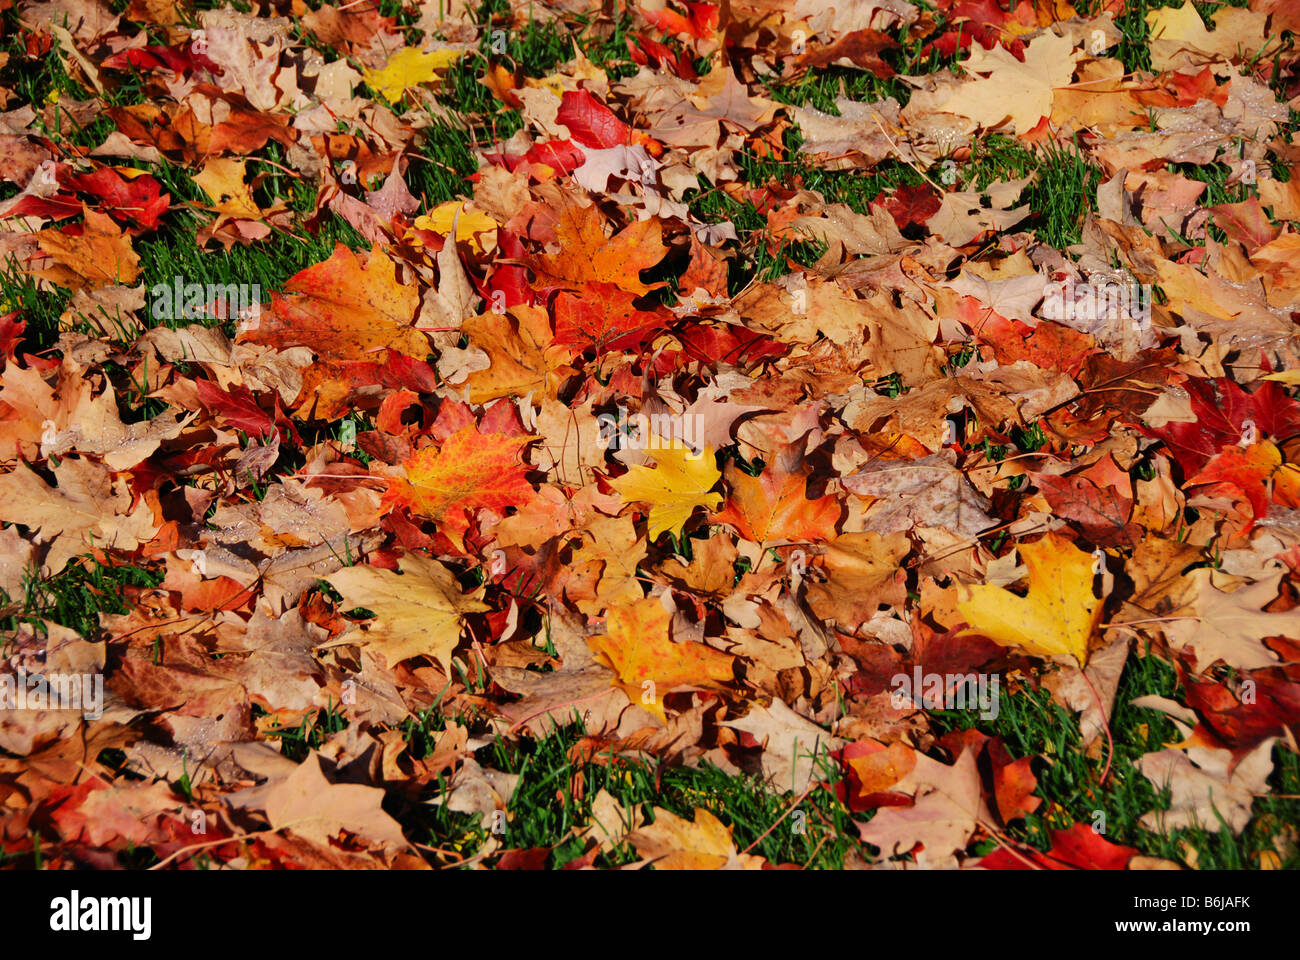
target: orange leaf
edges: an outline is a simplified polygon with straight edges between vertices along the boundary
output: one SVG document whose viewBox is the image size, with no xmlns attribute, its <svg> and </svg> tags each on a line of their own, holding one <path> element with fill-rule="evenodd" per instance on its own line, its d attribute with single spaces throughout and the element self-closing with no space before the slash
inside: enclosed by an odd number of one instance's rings
<svg viewBox="0 0 1300 960">
<path fill-rule="evenodd" d="M 287 281 L 284 294 L 273 294 L 272 314 L 241 334 L 239 339 L 278 347 L 307 346 L 328 360 L 383 360 L 378 351 L 386 347 L 422 361 L 430 352 L 427 338 L 412 326 L 419 299 L 417 288 L 397 283 L 394 262 L 377 247 L 364 262 L 341 243 L 327 261 L 308 267 Z"/>
<path fill-rule="evenodd" d="M 1265 440 L 1246 447 L 1237 446 L 1226 448 L 1213 458 L 1194 476 L 1188 482 L 1188 486 L 1207 484 L 1226 484 L 1238 490 L 1249 502 L 1256 518 L 1264 516 L 1267 512 L 1270 499 L 1268 481 L 1282 464 L 1281 454 L 1272 442 Z"/>
<path fill-rule="evenodd" d="M 665 326 L 668 315 L 658 306 L 653 312 L 637 309 L 633 295 L 610 284 L 592 282 L 579 297 L 564 291 L 555 300 L 556 343 L 581 349 L 591 346 L 598 352 L 621 349 L 640 343 Z"/>
<path fill-rule="evenodd" d="M 745 539 L 760 543 L 782 540 L 794 541 L 825 540 L 835 537 L 835 525 L 841 515 L 841 504 L 833 495 L 811 500 L 806 497 L 807 476 L 800 473 L 779 473 L 771 467 L 755 478 L 737 469 L 729 461 L 725 476 L 731 492 L 723 509 L 713 518 L 715 522 L 730 524 Z"/>
<path fill-rule="evenodd" d="M 662 702 L 663 694 L 683 685 L 718 691 L 733 678 L 732 657 L 703 644 L 692 642 L 674 643 L 669 636 L 671 617 L 657 598 L 646 598 L 633 603 L 611 607 L 607 619 L 607 634 L 588 638 L 588 643 L 601 661 L 618 675 L 613 685 L 622 689 L 634 703 L 640 703 L 666 723 Z"/>
<path fill-rule="evenodd" d="M 563 287 L 573 289 L 589 283 L 608 283 L 638 296 L 665 285 L 661 282 L 646 286 L 639 278 L 640 271 L 658 264 L 668 252 L 662 241 L 662 228 L 657 218 L 634 222 L 610 238 L 604 236 L 601 216 L 595 206 L 584 208 L 569 206 L 562 211 L 555 229 L 560 250 L 556 255 L 543 254 L 536 257 L 532 265 L 537 275 L 536 287 Z"/>
<path fill-rule="evenodd" d="M 460 548 L 475 510 L 485 507 L 504 517 L 506 507 L 520 507 L 532 501 L 536 495 L 526 476 L 528 468 L 519 463 L 519 451 L 531 438 L 479 432 L 478 427 L 468 426 L 453 434 L 439 447 L 425 447 L 403 462 L 407 478 L 393 481 L 385 498 L 385 503 L 406 506 L 415 514 L 432 518 L 438 522 L 440 530 Z"/>
<path fill-rule="evenodd" d="M 132 248 L 129 236 L 125 236 L 108 215 L 86 208 L 84 224 L 59 229 L 45 229 L 36 234 L 36 239 L 42 253 L 56 263 L 34 271 L 35 275 L 51 281 L 65 288 L 76 290 L 116 284 L 131 286 L 139 276 L 139 257 Z"/>
</svg>

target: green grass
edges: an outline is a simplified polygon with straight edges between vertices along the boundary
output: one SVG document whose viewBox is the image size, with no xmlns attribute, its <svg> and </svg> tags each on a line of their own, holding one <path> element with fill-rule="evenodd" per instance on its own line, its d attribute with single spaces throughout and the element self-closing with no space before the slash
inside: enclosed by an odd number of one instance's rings
<svg viewBox="0 0 1300 960">
<path fill-rule="evenodd" d="M 129 612 L 130 607 L 123 592 L 127 587 L 146 588 L 157 586 L 163 578 L 161 573 L 129 564 L 102 564 L 88 556 L 72 560 L 60 573 L 43 579 L 30 570 L 24 580 L 24 588 L 22 597 L 9 597 L 0 589 L 0 609 L 5 612 L 0 618 L 0 630 L 15 630 L 19 621 L 35 622 L 44 619 L 72 629 L 88 638 L 98 630 L 98 613 L 121 614 Z"/>
<path fill-rule="evenodd" d="M 756 778 L 732 776 L 708 764 L 695 768 L 672 765 L 656 766 L 638 757 L 604 753 L 581 763 L 573 759 L 582 736 L 581 724 L 576 722 L 541 739 L 498 740 L 476 752 L 476 758 L 482 765 L 521 776 L 508 805 L 504 833 L 497 834 L 503 849 L 552 848 L 546 865 L 560 868 L 582 853 L 585 845 L 574 833 L 590 823 L 593 798 L 603 789 L 650 822 L 657 807 L 692 820 L 697 807 L 708 809 L 732 829 L 736 845 L 775 863 L 793 863 L 814 868 L 839 868 L 856 845 L 856 833 L 847 813 L 828 789 L 816 789 L 799 803 L 800 816 L 789 816 L 774 829 L 769 829 L 791 809 L 793 798 L 774 793 Z M 489 836 L 492 824 L 475 814 L 456 813 L 435 802 L 418 810 L 428 846 L 464 857 L 471 857 Z M 596 859 L 597 866 L 620 866 L 639 859 L 632 847 L 624 845 Z M 440 782 L 434 794 L 446 787 Z"/>
<path fill-rule="evenodd" d="M 1132 699 L 1151 694 L 1177 698 L 1181 693 L 1173 668 L 1156 657 L 1130 657 L 1121 681 L 1110 726 L 1115 748 L 1105 786 L 1099 785 L 1107 751 L 1087 753 L 1081 747 L 1077 719 L 1042 690 L 1023 688 L 1002 697 L 998 717 L 984 722 L 975 711 L 934 711 L 936 733 L 974 728 L 1001 737 L 1013 757 L 1034 756 L 1040 809 L 1008 825 L 1004 835 L 1045 852 L 1051 845 L 1051 833 L 1076 823 L 1103 824 L 1105 840 L 1134 847 L 1144 855 L 1182 862 L 1192 860 L 1202 869 L 1257 869 L 1259 852 L 1275 850 L 1275 839 L 1300 817 L 1300 760 L 1281 746 L 1274 753 L 1276 768 L 1269 785 L 1280 795 L 1257 798 L 1253 822 L 1241 835 L 1190 828 L 1156 834 L 1138 824 L 1147 811 L 1167 809 L 1169 800 L 1133 766 L 1133 761 L 1180 739 L 1174 724 L 1161 713 L 1131 706 Z M 843 867 L 848 856 L 875 856 L 876 850 L 859 842 L 857 826 L 872 814 L 851 814 L 833 793 L 838 777 L 832 764 L 821 765 L 827 787 L 815 789 L 799 802 L 803 832 L 788 814 L 796 797 L 773 791 L 756 778 L 730 775 L 706 763 L 697 768 L 653 764 L 641 758 L 607 753 L 581 760 L 582 725 L 576 722 L 541 739 L 496 740 L 476 753 L 479 763 L 521 777 L 509 802 L 501 849 L 550 848 L 547 866 L 561 867 L 582 853 L 585 844 L 573 834 L 589 822 L 592 800 L 602 788 L 647 819 L 655 806 L 691 820 L 697 807 L 708 809 L 732 829 L 737 848 L 763 856 L 771 863 L 830 869 Z M 402 813 L 417 817 L 424 831 L 422 843 L 455 857 L 472 858 L 489 836 L 491 824 L 474 815 L 452 812 L 435 801 Z M 414 756 L 426 756 L 445 720 L 428 714 L 405 729 Z M 637 860 L 635 851 L 624 846 L 596 859 L 596 866 L 618 866 Z M 1281 862 L 1286 869 L 1300 867 L 1294 846 Z M 990 840 L 972 849 L 975 854 L 989 853 L 996 845 Z M 430 793 L 436 798 L 447 785 L 441 781 Z"/>
</svg>

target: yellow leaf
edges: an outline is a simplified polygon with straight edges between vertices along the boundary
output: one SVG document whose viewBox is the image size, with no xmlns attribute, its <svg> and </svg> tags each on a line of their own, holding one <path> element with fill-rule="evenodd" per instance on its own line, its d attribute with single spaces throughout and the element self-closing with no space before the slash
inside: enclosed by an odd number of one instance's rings
<svg viewBox="0 0 1300 960">
<path fill-rule="evenodd" d="M 264 215 L 254 200 L 250 186 L 245 183 L 245 161 L 228 158 L 213 158 L 208 160 L 201 172 L 192 179 L 208 195 L 219 211 L 237 219 L 259 220 Z"/>
<path fill-rule="evenodd" d="M 617 490 L 625 503 L 644 502 L 651 504 L 649 516 L 649 539 L 653 542 L 665 529 L 679 534 L 697 505 L 714 511 L 722 501 L 721 494 L 709 492 L 721 477 L 721 472 L 717 470 L 713 451 L 705 447 L 700 455 L 694 456 L 685 448 L 673 449 L 664 441 L 661 448 L 651 452 L 657 467 L 633 466 L 626 475 L 611 481 L 611 486 Z"/>
<path fill-rule="evenodd" d="M 693 823 L 661 808 L 655 808 L 655 822 L 635 830 L 628 839 L 643 858 L 652 860 L 656 870 L 717 870 L 735 861 L 742 869 L 761 869 L 763 859 L 749 855 L 737 854 L 730 830 L 705 808 L 695 807 Z"/>
<path fill-rule="evenodd" d="M 1058 534 L 1050 533 L 1038 542 L 1020 546 L 1020 554 L 1027 568 L 1028 592 L 1023 598 L 1002 587 L 983 585 L 965 588 L 968 595 L 957 603 L 958 610 L 972 629 L 967 633 L 978 633 L 1002 645 L 1018 647 L 1035 656 L 1073 655 L 1081 665 L 1086 664 L 1089 641 L 1101 618 L 1103 602 L 1093 596 L 1094 558 Z"/>
<path fill-rule="evenodd" d="M 429 656 L 439 662 L 445 672 L 449 671 L 451 656 L 460 638 L 462 613 L 485 611 L 488 606 L 477 599 L 463 595 L 455 577 L 446 567 L 431 559 L 411 554 L 398 561 L 401 574 L 368 565 L 346 567 L 327 577 L 328 582 L 343 595 L 343 610 L 361 606 L 377 616 L 369 623 L 362 644 L 370 646 L 392 666 L 403 660 L 422 655 Z M 345 642 L 357 642 L 355 635 L 345 634 Z"/>
<path fill-rule="evenodd" d="M 1027 133 L 1052 112 L 1053 90 L 1069 85 L 1079 53 L 1071 39 L 1046 32 L 1030 41 L 1021 62 L 999 45 L 987 50 L 977 44 L 972 46 L 971 57 L 961 64 L 968 73 L 988 76 L 959 85 L 954 96 L 940 106 L 942 110 L 972 119 L 986 129 L 998 127 L 1009 117 L 1018 136 Z"/>
<path fill-rule="evenodd" d="M 1146 18 L 1152 40 L 1168 40 L 1202 46 L 1210 34 L 1192 2 L 1184 2 L 1180 7 L 1166 7 L 1148 12 Z"/>
<path fill-rule="evenodd" d="M 448 237 L 455 222 L 456 240 L 460 243 L 467 243 L 477 252 L 482 252 L 485 248 L 480 242 L 479 235 L 491 233 L 488 246 L 495 244 L 495 234 L 498 224 L 489 216 L 483 212 L 466 208 L 461 201 L 449 201 L 436 207 L 427 214 L 416 218 L 412 226 L 418 230 L 429 230 Z"/>
<path fill-rule="evenodd" d="M 367 70 L 364 74 L 365 82 L 389 101 L 397 101 L 406 89 L 437 79 L 437 71 L 448 69 L 461 55 L 462 51 L 453 49 L 443 49 L 432 51 L 425 51 L 410 47 L 406 47 L 394 54 L 383 69 L 375 71 Z"/>
</svg>

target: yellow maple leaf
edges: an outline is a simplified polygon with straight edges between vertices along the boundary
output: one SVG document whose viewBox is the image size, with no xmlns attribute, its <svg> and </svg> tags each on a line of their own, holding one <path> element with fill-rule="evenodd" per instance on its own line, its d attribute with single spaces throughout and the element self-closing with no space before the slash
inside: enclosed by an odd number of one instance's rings
<svg viewBox="0 0 1300 960">
<path fill-rule="evenodd" d="M 211 158 L 205 164 L 201 172 L 193 178 L 193 182 L 209 196 L 218 211 L 234 218 L 256 220 L 262 218 L 263 213 L 253 198 L 251 187 L 245 181 L 245 161 L 228 158 Z"/>
<path fill-rule="evenodd" d="M 1018 549 L 1027 568 L 1028 592 L 1023 598 L 1002 587 L 985 585 L 964 588 L 965 598 L 957 602 L 957 609 L 971 627 L 968 633 L 977 633 L 1005 646 L 1016 646 L 1035 656 L 1073 655 L 1082 666 L 1087 660 L 1089 641 L 1101 618 L 1103 601 L 1093 596 L 1094 558 L 1058 534 L 1050 533 L 1036 543 L 1023 545 Z"/>
<path fill-rule="evenodd" d="M 397 101 L 406 89 L 437 79 L 437 72 L 449 68 L 461 55 L 463 51 L 447 48 L 431 51 L 426 51 L 411 47 L 406 47 L 394 54 L 381 70 L 365 70 L 364 77 L 366 83 L 389 101 Z"/>
<path fill-rule="evenodd" d="M 652 861 L 656 870 L 717 870 L 733 863 L 743 869 L 761 869 L 763 861 L 760 857 L 737 853 L 730 829 L 703 807 L 695 807 L 693 822 L 677 816 L 667 810 L 656 807 L 654 823 L 640 827 L 627 837 L 640 856 Z"/>
<path fill-rule="evenodd" d="M 487 604 L 462 593 L 457 580 L 450 570 L 432 559 L 412 554 L 399 559 L 400 574 L 368 565 L 347 566 L 325 578 L 343 597 L 343 610 L 361 606 L 377 616 L 368 623 L 362 645 L 370 646 L 392 666 L 403 660 L 422 655 L 433 657 L 448 673 L 451 656 L 460 638 L 462 613 L 487 611 Z M 358 642 L 354 634 L 344 634 L 345 642 Z"/>
<path fill-rule="evenodd" d="M 480 235 L 491 234 L 484 238 L 489 246 L 494 245 L 498 223 L 482 211 L 470 209 L 462 201 L 448 201 L 436 207 L 427 214 L 417 217 L 412 225 L 414 229 L 432 231 L 448 237 L 455 223 L 456 242 L 469 244 L 476 252 L 484 252 L 484 243 L 480 241 Z"/>
<path fill-rule="evenodd" d="M 625 503 L 644 502 L 651 504 L 649 516 L 649 540 L 654 541 L 662 531 L 671 530 L 678 536 L 697 505 L 713 511 L 722 501 L 721 494 L 709 492 L 722 476 L 716 465 L 713 451 L 706 448 L 698 456 L 683 447 L 674 448 L 664 441 L 661 449 L 653 449 L 651 455 L 657 464 L 655 468 L 640 465 L 631 467 L 627 474 L 611 481 L 611 486 L 617 490 Z"/>
<path fill-rule="evenodd" d="M 1040 34 L 1026 45 L 1023 63 L 999 45 L 987 50 L 978 44 L 972 45 L 971 57 L 961 64 L 968 73 L 988 75 L 960 85 L 953 96 L 940 106 L 942 110 L 972 119 L 986 129 L 996 128 L 1009 118 L 1017 135 L 1023 135 L 1036 127 L 1042 118 L 1052 113 L 1053 89 L 1067 86 L 1071 81 L 1075 61 L 1080 54 L 1069 37 L 1058 37 L 1049 32 Z"/>
<path fill-rule="evenodd" d="M 1209 29 L 1195 5 L 1188 0 L 1178 7 L 1166 7 L 1148 12 L 1145 17 L 1149 28 L 1149 46 L 1152 68 L 1159 71 L 1172 70 L 1186 71 L 1216 60 L 1238 61 L 1247 60 L 1272 42 L 1265 33 L 1269 15 L 1265 11 L 1233 8 L 1219 10 L 1209 18 L 1214 30 Z M 1274 24 L 1274 36 L 1279 28 Z"/>
</svg>

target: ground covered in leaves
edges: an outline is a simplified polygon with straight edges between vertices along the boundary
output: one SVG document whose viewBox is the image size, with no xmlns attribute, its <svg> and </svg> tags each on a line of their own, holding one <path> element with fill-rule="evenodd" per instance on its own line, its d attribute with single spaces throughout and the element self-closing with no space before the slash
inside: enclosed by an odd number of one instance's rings
<svg viewBox="0 0 1300 960">
<path fill-rule="evenodd" d="M 1298 865 L 1300 687 L 1300 150 L 1299 6 L 1286 0 L 1214 3 L 1137 0 L 741 0 L 677 3 L 241 0 L 225 8 L 186 0 L 3 0 L 0 52 L 0 609 L 0 812 L 3 865 L 52 868 L 501 867 L 1264 868 Z"/>
</svg>

